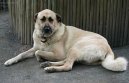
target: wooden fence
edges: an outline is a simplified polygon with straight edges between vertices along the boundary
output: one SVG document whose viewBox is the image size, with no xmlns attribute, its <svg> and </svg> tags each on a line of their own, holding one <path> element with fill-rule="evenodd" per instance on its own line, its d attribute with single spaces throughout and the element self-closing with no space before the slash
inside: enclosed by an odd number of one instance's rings
<svg viewBox="0 0 129 83">
<path fill-rule="evenodd" d="M 0 0 L 0 13 L 3 12 L 7 11 L 8 9 L 8 7 L 7 0 Z"/>
<path fill-rule="evenodd" d="M 129 45 L 129 0 L 8 0 L 8 3 L 9 9 L 13 30 L 14 32 L 21 41 L 21 43 L 26 44 L 31 44 L 32 42 L 32 35 L 34 27 L 34 19 L 33 21 L 34 14 L 42 10 L 47 8 L 52 10 L 58 13 L 62 16 L 63 20 L 64 23 L 68 25 L 72 25 L 80 28 L 86 30 L 92 31 L 98 33 L 102 35 L 108 39 L 110 45 L 114 47 L 119 46 Z"/>
</svg>

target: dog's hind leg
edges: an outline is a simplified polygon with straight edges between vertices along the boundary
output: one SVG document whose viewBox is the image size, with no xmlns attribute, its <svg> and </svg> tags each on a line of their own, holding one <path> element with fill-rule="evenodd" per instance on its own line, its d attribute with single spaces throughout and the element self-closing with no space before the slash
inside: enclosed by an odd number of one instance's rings
<svg viewBox="0 0 129 83">
<path fill-rule="evenodd" d="M 76 48 L 72 48 L 69 52 L 67 56 L 66 60 L 64 64 L 60 66 L 52 66 L 44 68 L 45 71 L 48 72 L 55 72 L 58 71 L 56 72 L 63 71 L 68 71 L 72 70 L 73 65 L 79 55 L 79 53 L 77 49 Z"/>
<path fill-rule="evenodd" d="M 63 64 L 67 61 L 64 60 L 63 61 L 53 62 L 47 61 L 40 64 L 40 67 L 45 68 L 45 67 L 54 66 L 60 66 L 65 65 Z"/>
</svg>

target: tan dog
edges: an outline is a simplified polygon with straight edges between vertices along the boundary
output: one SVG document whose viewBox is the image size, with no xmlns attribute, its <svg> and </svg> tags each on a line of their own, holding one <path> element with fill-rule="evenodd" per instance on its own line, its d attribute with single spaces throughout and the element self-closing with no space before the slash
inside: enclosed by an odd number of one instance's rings
<svg viewBox="0 0 129 83">
<path fill-rule="evenodd" d="M 48 9 L 46 9 L 42 11 L 35 15 L 35 29 L 33 35 L 34 44 L 32 48 L 29 50 L 20 54 L 17 56 L 11 59 L 10 59 L 3 64 L 8 65 L 10 65 L 19 61 L 25 58 L 33 57 L 34 53 L 38 61 L 40 61 L 43 59 L 41 58 L 46 59 L 50 61 L 58 61 L 56 62 L 47 62 L 41 63 L 41 66 L 44 67 L 45 71 L 49 72 L 60 71 L 67 71 L 71 70 L 75 61 L 82 61 L 89 64 L 93 64 L 99 61 L 100 61 L 102 66 L 107 69 L 109 70 L 116 71 L 123 71 L 127 69 L 127 60 L 122 57 L 120 57 L 116 59 L 114 59 L 114 54 L 111 49 L 106 39 L 100 35 L 92 32 L 82 30 L 72 26 L 68 26 L 64 25 L 61 21 L 61 17 L 52 11 Z"/>
</svg>

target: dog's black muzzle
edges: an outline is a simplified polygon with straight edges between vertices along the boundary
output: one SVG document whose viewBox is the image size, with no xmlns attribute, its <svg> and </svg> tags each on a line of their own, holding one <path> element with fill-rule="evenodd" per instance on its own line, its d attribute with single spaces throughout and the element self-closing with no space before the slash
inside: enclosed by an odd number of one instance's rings
<svg viewBox="0 0 129 83">
<path fill-rule="evenodd" d="M 49 26 L 44 26 L 43 30 L 41 31 L 45 34 L 51 34 L 52 32 L 52 28 Z"/>
</svg>

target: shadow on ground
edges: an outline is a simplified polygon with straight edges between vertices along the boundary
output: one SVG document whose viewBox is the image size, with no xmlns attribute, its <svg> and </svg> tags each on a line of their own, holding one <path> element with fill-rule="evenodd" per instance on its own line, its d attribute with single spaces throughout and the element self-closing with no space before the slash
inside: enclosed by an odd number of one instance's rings
<svg viewBox="0 0 129 83">
<path fill-rule="evenodd" d="M 45 71 L 41 68 L 39 66 L 40 63 L 35 60 L 37 59 L 34 58 L 26 60 L 14 65 L 7 67 L 6 67 L 2 64 L 7 60 L 15 56 L 19 53 L 30 48 L 31 46 L 24 45 L 18 44 L 20 43 L 16 41 L 14 37 L 11 33 L 9 25 L 9 20 L 8 13 L 2 13 L 4 14 L 0 14 L 0 83 L 129 83 L 129 70 L 128 70 L 124 72 L 115 72 L 109 71 L 105 69 L 100 66 L 89 66 L 78 64 L 74 65 L 74 66 L 73 70 L 69 72 L 51 73 L 45 73 Z M 127 58 L 129 61 L 129 46 L 124 46 L 126 47 L 116 48 L 115 47 L 114 51 L 117 56 L 123 56 Z"/>
</svg>

